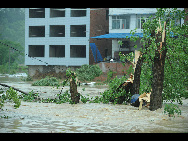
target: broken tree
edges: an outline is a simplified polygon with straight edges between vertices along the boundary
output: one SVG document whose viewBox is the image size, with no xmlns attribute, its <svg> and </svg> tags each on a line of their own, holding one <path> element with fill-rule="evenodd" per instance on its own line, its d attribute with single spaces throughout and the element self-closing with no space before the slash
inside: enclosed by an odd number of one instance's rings
<svg viewBox="0 0 188 141">
<path fill-rule="evenodd" d="M 71 99 L 71 103 L 75 104 L 79 103 L 80 97 L 80 93 L 78 93 L 77 88 L 78 80 L 75 72 L 74 72 L 69 69 L 66 70 L 66 76 L 69 77 L 65 80 L 64 80 L 63 84 L 63 88 L 68 81 L 69 79 L 70 83 L 70 87 Z"/>
<path fill-rule="evenodd" d="M 77 88 L 77 84 L 76 79 L 77 81 L 76 74 L 75 73 L 71 73 L 72 77 L 71 75 L 70 83 L 70 87 L 71 99 L 74 104 L 75 104 L 79 103 L 80 97 L 80 93 L 78 93 Z"/>
<path fill-rule="evenodd" d="M 162 95 L 163 87 L 164 75 L 164 71 L 165 59 L 167 51 L 166 44 L 166 20 L 164 23 L 164 28 L 162 32 L 162 28 L 160 20 L 160 17 L 159 20 L 160 27 L 158 27 L 156 35 L 156 41 L 157 49 L 155 51 L 154 63 L 153 68 L 153 75 L 152 88 L 150 106 L 150 110 L 154 111 L 155 110 L 162 107 Z"/>
</svg>

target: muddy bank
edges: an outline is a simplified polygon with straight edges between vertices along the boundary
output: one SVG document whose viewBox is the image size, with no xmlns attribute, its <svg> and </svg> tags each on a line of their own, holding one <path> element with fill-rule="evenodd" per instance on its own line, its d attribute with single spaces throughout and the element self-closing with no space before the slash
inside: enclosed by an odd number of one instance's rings
<svg viewBox="0 0 188 141">
<path fill-rule="evenodd" d="M 7 102 L 3 108 L 3 111 L 0 111 L 0 116 L 4 117 L 4 114 L 8 119 L 4 118 L 0 118 L 0 132 L 24 132 L 28 133 L 33 132 L 43 132 L 47 133 L 54 132 L 93 132 L 122 132 L 127 133 L 134 132 L 138 133 L 147 132 L 151 133 L 160 132 L 165 133 L 184 132 L 188 132 L 188 99 L 183 99 L 183 105 L 179 106 L 182 111 L 182 115 L 174 118 L 163 114 L 164 107 L 155 111 L 150 111 L 145 106 L 140 112 L 137 107 L 133 107 L 129 105 L 118 104 L 114 105 L 112 104 L 92 103 L 88 103 L 84 104 L 81 102 L 77 104 L 73 105 L 66 103 L 58 104 L 52 103 L 48 103 L 26 102 L 22 101 L 21 105 L 18 109 L 14 109 L 12 103 Z M 48 98 L 52 98 L 62 89 L 54 87 L 46 86 L 31 86 L 31 84 L 23 82 L 12 82 L 10 83 L 5 83 L 30 93 L 31 90 L 35 91 L 39 93 L 41 97 Z M 78 92 L 85 96 L 89 95 L 89 97 L 99 96 L 101 92 L 102 92 L 108 88 L 107 86 L 82 86 L 78 88 Z M 68 85 L 62 90 L 64 91 L 69 90 Z M 85 91 L 81 90 L 85 87 Z"/>
</svg>

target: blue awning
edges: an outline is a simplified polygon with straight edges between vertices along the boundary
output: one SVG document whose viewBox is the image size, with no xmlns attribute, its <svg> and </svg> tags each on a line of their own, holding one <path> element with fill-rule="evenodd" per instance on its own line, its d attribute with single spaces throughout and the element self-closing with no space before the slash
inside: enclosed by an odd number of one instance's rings
<svg viewBox="0 0 188 141">
<path fill-rule="evenodd" d="M 143 33 L 136 33 L 133 35 L 129 33 L 108 33 L 110 34 L 99 35 L 101 36 L 90 37 L 93 38 L 102 38 L 100 39 L 105 38 L 130 38 L 132 36 L 139 36 L 137 37 L 142 38 L 143 37 Z"/>
</svg>

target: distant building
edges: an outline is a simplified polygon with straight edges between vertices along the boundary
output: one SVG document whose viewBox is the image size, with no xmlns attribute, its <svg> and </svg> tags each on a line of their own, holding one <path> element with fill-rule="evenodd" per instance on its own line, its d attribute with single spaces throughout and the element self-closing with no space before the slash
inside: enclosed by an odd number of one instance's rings
<svg viewBox="0 0 188 141">
<path fill-rule="evenodd" d="M 135 35 L 141 38 L 143 37 L 143 31 L 142 26 L 145 21 L 150 20 L 149 17 L 149 16 L 154 15 L 157 11 L 157 9 L 155 8 L 109 8 L 109 32 L 110 33 L 102 35 L 93 37 L 90 37 L 94 39 L 99 39 L 112 40 L 112 49 L 111 56 L 114 60 L 118 60 L 119 58 L 119 52 L 121 52 L 123 54 L 127 54 L 131 52 L 135 52 L 135 62 L 133 63 L 136 63 L 139 56 L 139 51 L 138 51 L 141 47 L 140 39 L 135 42 L 130 40 L 130 36 L 132 36 L 130 33 L 130 31 L 135 29 L 137 28 L 136 33 Z M 183 22 L 183 19 L 178 19 L 177 23 L 180 24 L 184 23 Z M 118 43 L 118 42 L 120 39 L 123 43 L 123 45 L 121 47 Z M 137 49 L 134 48 L 134 45 L 137 45 Z M 179 8 L 177 9 L 183 10 L 183 8 Z M 142 19 L 143 17 L 144 19 L 144 20 Z"/>
<path fill-rule="evenodd" d="M 94 8 L 90 10 L 90 8 L 25 8 L 25 53 L 27 54 L 25 57 L 25 65 L 29 66 L 29 75 L 32 76 L 36 75 L 36 73 L 41 74 L 53 72 L 57 73 L 65 71 L 67 67 L 71 67 L 75 68 L 80 66 L 84 64 L 93 64 L 95 55 L 93 53 L 90 49 L 90 43 L 96 43 L 99 50 L 103 58 L 108 54 L 111 54 L 111 42 L 107 41 L 106 42 L 94 41 L 90 40 L 90 35 L 94 36 L 109 33 L 108 22 L 108 9 L 96 9 Z M 108 43 L 110 46 L 105 47 Z"/>
</svg>

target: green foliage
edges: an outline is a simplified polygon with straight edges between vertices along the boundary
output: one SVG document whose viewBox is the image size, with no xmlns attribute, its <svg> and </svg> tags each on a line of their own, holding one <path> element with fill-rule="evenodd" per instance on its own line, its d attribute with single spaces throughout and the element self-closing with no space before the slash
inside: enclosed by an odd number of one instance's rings
<svg viewBox="0 0 188 141">
<path fill-rule="evenodd" d="M 120 60 L 124 63 L 121 63 L 125 66 L 124 62 L 130 61 L 128 62 L 133 62 L 133 60 L 135 57 L 134 53 L 133 52 L 126 54 L 121 54 L 121 52 L 119 52 Z"/>
<path fill-rule="evenodd" d="M 15 108 L 19 108 L 20 104 L 21 106 L 21 101 L 20 101 L 16 91 L 11 87 L 6 91 L 6 95 L 4 94 L 1 96 L 0 101 L 0 107 L 1 109 L 4 105 L 4 101 L 8 99 L 8 100 L 12 100 L 15 104 L 14 105 Z"/>
<path fill-rule="evenodd" d="M 129 61 L 132 62 L 133 62 L 134 56 L 135 56 L 133 52 L 130 53 L 125 55 L 123 53 L 122 55 L 120 51 L 119 54 L 121 62 L 122 60 L 122 65 L 125 66 L 125 62 Z M 131 66 L 127 69 L 129 70 L 126 70 L 127 77 L 128 77 L 132 74 L 134 74 L 134 70 L 133 65 L 129 65 Z"/>
<path fill-rule="evenodd" d="M 127 80 L 128 79 L 124 76 L 121 78 L 117 78 L 117 75 L 109 84 L 109 89 L 104 91 L 101 95 L 100 99 L 98 96 L 95 100 L 93 101 L 97 103 L 100 102 L 106 103 L 113 102 L 115 105 L 116 103 L 120 104 L 124 102 L 124 101 L 128 102 L 130 100 L 131 96 L 131 94 L 129 93 L 127 94 L 125 90 L 125 89 L 120 88 L 118 91 L 117 89 L 121 84 Z"/>
<path fill-rule="evenodd" d="M 118 72 L 114 72 L 111 70 L 109 70 L 107 74 L 107 82 L 108 84 L 113 77 L 113 74 Z"/>
<path fill-rule="evenodd" d="M 37 81 L 33 83 L 32 82 L 32 86 L 59 86 L 59 82 L 57 78 L 55 77 L 46 76 L 45 78 Z"/>
<path fill-rule="evenodd" d="M 90 81 L 94 79 L 96 77 L 100 76 L 102 73 L 102 71 L 98 65 L 82 65 L 81 68 L 76 69 L 76 73 L 78 77 L 79 80 L 84 81 Z"/>
<path fill-rule="evenodd" d="M 153 79 L 152 71 L 151 62 L 146 62 L 148 63 L 143 63 L 141 70 L 140 83 L 140 88 L 139 93 L 141 94 L 145 92 L 151 92 L 152 84 L 152 77 Z"/>
<path fill-rule="evenodd" d="M 165 104 L 164 111 L 164 113 L 166 113 L 170 116 L 168 117 L 173 116 L 175 117 L 175 115 L 173 114 L 178 113 L 176 114 L 181 115 L 181 111 L 178 106 L 179 105 L 176 105 L 171 103 L 169 104 Z"/>
<path fill-rule="evenodd" d="M 56 95 L 60 98 L 56 101 L 56 104 L 59 104 L 69 102 L 70 104 L 71 100 L 71 97 L 69 93 L 68 94 L 68 90 L 66 90 L 65 93 L 60 94 L 62 93 Z"/>
<path fill-rule="evenodd" d="M 24 8 L 1 8 L 0 11 L 0 20 L 1 18 L 0 27 L 0 31 L 1 35 L 0 39 L 10 40 L 16 42 L 20 43 L 23 47 L 23 51 L 24 50 L 25 34 L 25 15 Z"/>
<path fill-rule="evenodd" d="M 66 75 L 68 78 L 72 78 L 75 82 L 76 80 L 77 74 L 70 70 L 72 69 L 68 68 L 66 71 Z"/>
<path fill-rule="evenodd" d="M 18 43 L 12 41 L 6 40 L 0 40 L 1 43 L 4 43 L 2 44 L 0 44 L 0 59 L 1 57 L 0 64 L 0 73 L 5 73 L 9 72 L 9 50 L 10 52 L 10 73 L 12 74 L 18 71 L 18 62 L 24 63 L 23 62 L 23 58 L 24 54 L 14 50 L 10 48 L 10 51 L 8 46 L 6 46 L 6 44 L 17 49 L 18 50 L 23 50 L 23 47 Z"/>
<path fill-rule="evenodd" d="M 23 94 L 22 94 L 21 98 L 23 98 L 23 101 L 34 102 L 35 102 L 39 99 L 39 95 L 38 94 L 33 92 L 33 89 L 32 91 L 27 94 L 29 95 Z"/>
<path fill-rule="evenodd" d="M 86 97 L 82 95 L 79 96 L 81 96 L 81 100 L 84 104 L 85 103 L 90 100 L 89 99 L 89 98 Z"/>
<path fill-rule="evenodd" d="M 25 16 L 24 9 L 18 8 L 0 8 L 0 20 L 1 18 L 0 27 L 0 42 L 8 45 L 22 52 L 23 51 L 24 53 L 25 37 Z M 10 49 L 10 74 L 13 74 L 17 72 L 18 70 L 18 64 L 23 64 L 24 62 L 24 54 L 12 49 Z M 9 63 L 8 65 L 9 59 L 9 47 L 5 45 L 1 44 L 0 45 L 0 73 L 8 73 L 9 71 Z"/>
<path fill-rule="evenodd" d="M 154 61 L 155 53 L 159 44 L 156 40 L 155 35 L 157 32 L 157 27 L 159 27 L 159 18 L 160 18 L 162 29 L 164 28 L 164 22 L 167 21 L 166 34 L 166 45 L 160 51 L 167 49 L 165 61 L 164 74 L 163 91 L 162 96 L 163 100 L 174 102 L 176 101 L 180 104 L 182 104 L 182 97 L 188 97 L 188 95 L 186 91 L 188 88 L 187 74 L 188 66 L 187 64 L 188 60 L 187 54 L 188 50 L 187 45 L 188 47 L 188 38 L 184 35 L 187 35 L 188 31 L 188 26 L 184 23 L 180 25 L 176 24 L 176 21 L 181 18 L 185 19 L 186 15 L 185 10 L 181 11 L 176 8 L 157 8 L 157 11 L 154 17 L 151 15 L 149 19 L 143 23 L 143 37 L 141 40 L 142 46 L 139 50 L 141 51 L 142 56 L 144 59 L 143 64 L 141 69 L 140 84 L 140 93 L 146 92 L 151 90 L 152 80 L 153 79 L 152 66 L 154 65 Z M 123 63 L 127 61 L 125 60 L 132 61 L 131 55 L 122 55 L 120 52 L 120 59 Z M 138 37 L 133 36 L 129 39 L 132 41 L 138 40 Z M 131 31 L 133 35 L 136 33 L 136 29 Z"/>
</svg>

